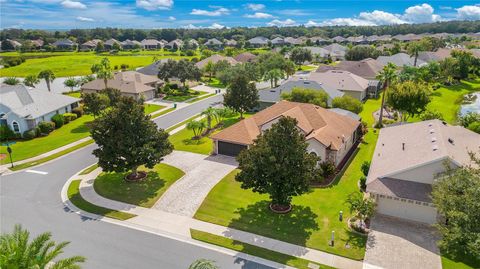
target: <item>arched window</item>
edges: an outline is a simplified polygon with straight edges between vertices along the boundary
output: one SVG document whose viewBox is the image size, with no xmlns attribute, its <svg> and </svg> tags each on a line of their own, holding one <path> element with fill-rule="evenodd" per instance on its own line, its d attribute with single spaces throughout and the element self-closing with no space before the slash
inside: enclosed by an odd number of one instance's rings
<svg viewBox="0 0 480 269">
<path fill-rule="evenodd" d="M 12 123 L 12 127 L 14 132 L 18 133 L 20 132 L 19 125 L 16 121 L 13 121 Z"/>
<path fill-rule="evenodd" d="M 3 118 L 5 118 L 3 117 L 7 114 L 3 113 L 0 113 L 0 119 Z"/>
</svg>

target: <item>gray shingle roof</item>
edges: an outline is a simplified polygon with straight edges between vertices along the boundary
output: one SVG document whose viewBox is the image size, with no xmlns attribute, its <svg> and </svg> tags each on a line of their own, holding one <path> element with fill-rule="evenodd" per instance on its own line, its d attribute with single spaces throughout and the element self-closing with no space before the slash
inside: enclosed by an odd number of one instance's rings
<svg viewBox="0 0 480 269">
<path fill-rule="evenodd" d="M 391 178 L 380 178 L 368 184 L 367 188 L 367 192 L 373 192 L 371 193 L 381 194 L 389 196 L 402 198 L 424 202 L 431 202 L 430 194 L 432 190 L 432 186 L 429 184 L 397 179 Z"/>
<path fill-rule="evenodd" d="M 161 59 L 147 66 L 141 68 L 136 71 L 145 75 L 156 76 L 157 76 L 159 71 L 159 66 L 164 63 L 169 62 L 167 61 L 172 59 Z"/>
<path fill-rule="evenodd" d="M 389 56 L 379 56 L 376 60 L 382 64 L 382 65 L 386 65 L 390 62 L 394 64 L 399 67 L 408 66 L 413 66 L 414 64 L 414 58 L 405 53 L 399 53 Z M 417 59 L 417 66 L 421 66 L 427 63 L 419 59 Z"/>
<path fill-rule="evenodd" d="M 255 37 L 247 41 L 251 44 L 260 45 L 267 45 L 269 40 L 270 39 L 260 36 L 259 37 Z"/>
</svg>

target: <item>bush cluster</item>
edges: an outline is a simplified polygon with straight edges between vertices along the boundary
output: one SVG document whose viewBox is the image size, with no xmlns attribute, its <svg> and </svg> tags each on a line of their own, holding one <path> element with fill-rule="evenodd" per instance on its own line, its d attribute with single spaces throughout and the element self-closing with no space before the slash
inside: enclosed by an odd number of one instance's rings
<svg viewBox="0 0 480 269">
<path fill-rule="evenodd" d="M 73 113 L 64 113 L 63 115 L 65 125 L 66 124 L 76 119 L 77 119 L 77 114 Z"/>
<path fill-rule="evenodd" d="M 57 129 L 63 126 L 65 122 L 64 119 L 63 115 L 59 114 L 54 115 L 51 119 L 51 120 L 54 124 Z"/>
<path fill-rule="evenodd" d="M 3 62 L 4 68 L 6 68 L 16 66 L 21 64 L 26 61 L 24 57 L 12 56 L 14 57 L 4 57 Z"/>
</svg>

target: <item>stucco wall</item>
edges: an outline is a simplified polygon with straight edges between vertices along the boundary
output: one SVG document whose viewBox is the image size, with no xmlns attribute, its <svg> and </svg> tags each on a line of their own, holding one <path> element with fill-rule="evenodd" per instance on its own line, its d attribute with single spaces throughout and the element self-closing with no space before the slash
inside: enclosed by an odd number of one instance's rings
<svg viewBox="0 0 480 269">
<path fill-rule="evenodd" d="M 437 214 L 437 210 L 429 204 L 428 206 L 422 203 L 410 200 L 395 198 L 380 197 L 376 197 L 377 208 L 377 212 L 387 215 L 396 217 L 425 223 L 432 224 L 436 222 Z"/>
<path fill-rule="evenodd" d="M 444 160 L 438 160 L 438 161 L 425 165 L 402 172 L 393 174 L 390 177 L 411 181 L 423 183 L 428 184 L 432 184 L 435 176 L 436 175 L 445 171 L 445 165 Z M 454 165 L 450 161 L 449 163 L 453 169 Z"/>
<path fill-rule="evenodd" d="M 350 96 L 356 99 L 361 101 L 364 100 L 366 95 L 366 91 L 361 91 L 363 92 L 356 91 L 342 90 L 345 94 Z"/>
</svg>

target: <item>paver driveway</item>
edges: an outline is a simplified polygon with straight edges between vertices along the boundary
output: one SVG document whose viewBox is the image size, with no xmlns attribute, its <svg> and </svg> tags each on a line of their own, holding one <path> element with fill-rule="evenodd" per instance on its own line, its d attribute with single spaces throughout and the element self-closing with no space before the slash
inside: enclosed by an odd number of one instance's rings
<svg viewBox="0 0 480 269">
<path fill-rule="evenodd" d="M 224 177 L 230 172 L 237 167 L 237 163 L 233 157 L 220 155 L 212 156 L 180 151 L 175 151 L 164 158 L 164 163 L 177 167 L 185 172 L 185 176 L 174 183 L 162 196 L 153 208 L 173 213 L 191 217 L 193 216 L 211 189 Z"/>
<path fill-rule="evenodd" d="M 364 260 L 364 269 L 384 268 L 387 269 L 441 269 L 442 267 L 438 249 L 435 242 L 439 239 L 433 227 L 413 222 L 406 221 L 377 214 L 372 221 L 371 226 L 372 230 L 368 237 L 365 257 Z"/>
</svg>

